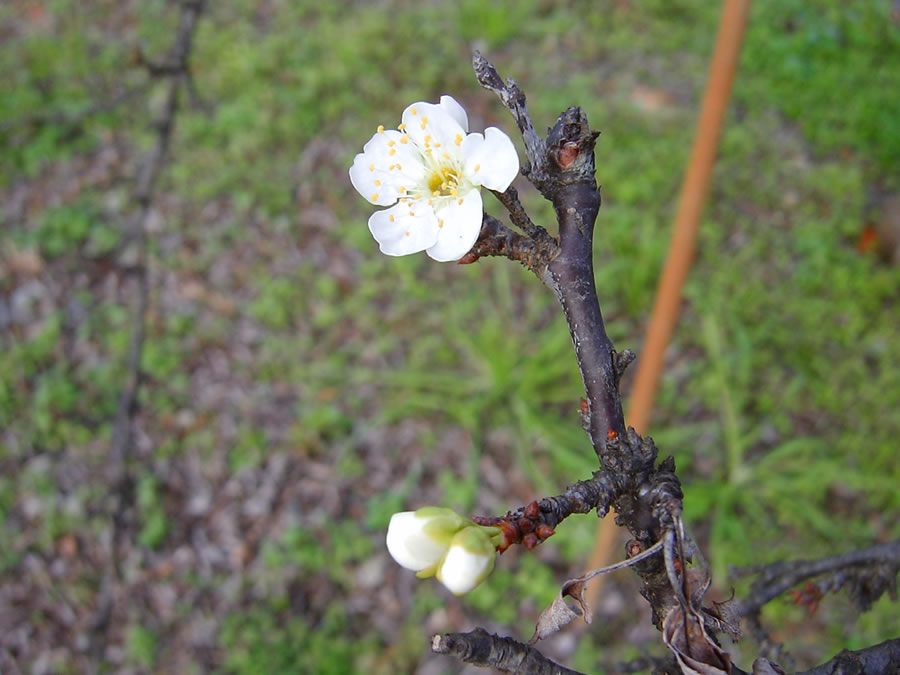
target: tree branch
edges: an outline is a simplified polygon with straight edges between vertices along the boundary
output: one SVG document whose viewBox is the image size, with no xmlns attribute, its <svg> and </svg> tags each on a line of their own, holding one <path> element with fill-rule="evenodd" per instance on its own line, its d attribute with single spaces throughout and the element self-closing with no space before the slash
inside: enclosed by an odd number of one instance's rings
<svg viewBox="0 0 900 675">
<path fill-rule="evenodd" d="M 485 213 L 483 217 L 482 227 L 478 239 L 468 253 L 459 260 L 457 264 L 472 264 L 482 257 L 491 256 L 503 256 L 521 263 L 535 274 L 539 279 L 543 278 L 545 271 L 553 252 L 533 240 L 518 233 L 505 226 L 501 221 Z"/>
<path fill-rule="evenodd" d="M 154 145 L 142 161 L 133 194 L 137 209 L 126 230 L 136 248 L 137 262 L 131 268 L 137 283 L 137 299 L 134 310 L 125 367 L 125 382 L 120 395 L 113 427 L 108 458 L 111 466 L 112 522 L 113 527 L 109 565 L 103 577 L 98 605 L 91 627 L 97 638 L 91 647 L 95 657 L 102 658 L 114 609 L 115 579 L 121 578 L 118 554 L 126 528 L 133 490 L 128 464 L 133 448 L 133 427 L 142 375 L 140 365 L 145 333 L 145 324 L 149 298 L 149 279 L 147 265 L 147 244 L 146 225 L 151 209 L 156 183 L 166 160 L 179 106 L 179 94 L 189 75 L 189 58 L 197 23 L 204 4 L 201 0 L 186 0 L 182 5 L 179 25 L 167 60 L 173 67 L 171 71 L 150 75 L 170 80 L 163 108 L 155 124 L 156 134 Z"/>
<path fill-rule="evenodd" d="M 505 544 L 499 548 L 501 553 L 514 544 L 523 544 L 527 549 L 531 550 L 554 534 L 556 526 L 570 515 L 587 513 L 596 508 L 600 516 L 607 514 L 617 491 L 614 477 L 603 471 L 596 471 L 591 479 L 580 481 L 570 486 L 563 494 L 553 497 L 542 498 L 505 515 L 500 517 L 473 516 L 472 520 L 481 525 L 501 528 L 504 534 Z"/>
<path fill-rule="evenodd" d="M 887 590 L 896 599 L 896 578 L 900 570 L 900 540 L 860 550 L 817 560 L 800 560 L 788 562 L 777 562 L 769 565 L 748 567 L 731 570 L 731 576 L 737 578 L 753 575 L 758 575 L 751 585 L 750 595 L 740 602 L 738 610 L 741 616 L 755 614 L 767 603 L 804 580 L 824 574 L 830 574 L 819 590 L 825 592 L 838 589 L 848 583 L 851 587 L 851 595 L 860 608 L 865 610 Z"/>
<path fill-rule="evenodd" d="M 522 170 L 523 175 L 537 185 L 549 180 L 544 168 L 546 151 L 544 141 L 536 131 L 526 107 L 526 97 L 513 79 L 509 78 L 504 82 L 494 67 L 476 50 L 473 56 L 473 66 L 477 80 L 483 87 L 496 93 L 513 115 L 524 141 L 528 160 Z"/>
<path fill-rule="evenodd" d="M 844 650 L 827 662 L 796 675 L 883 675 L 900 672 L 900 638 L 895 638 L 861 650 L 855 651 Z"/>
<path fill-rule="evenodd" d="M 110 111 L 121 105 L 146 92 L 150 85 L 149 81 L 136 86 L 119 91 L 110 98 L 96 102 L 76 111 L 44 111 L 0 123 L 0 135 L 8 133 L 20 128 L 35 127 L 58 125 L 76 127 L 90 117 Z"/>
<path fill-rule="evenodd" d="M 436 653 L 454 656 L 467 663 L 482 667 L 491 667 L 503 672 L 518 673 L 527 673 L 531 675 L 584 675 L 576 671 L 566 668 L 550 660 L 534 648 L 509 638 L 492 635 L 480 627 L 468 633 L 453 633 L 433 636 L 431 649 Z"/>
<path fill-rule="evenodd" d="M 504 82 L 493 66 L 479 53 L 472 60 L 479 83 L 496 93 L 511 112 L 523 134 L 530 167 L 522 172 L 553 205 L 559 222 L 559 252 L 548 264 L 542 280 L 555 292 L 566 316 L 586 394 L 583 419 L 604 476 L 601 514 L 611 505 L 618 511 L 617 524 L 627 527 L 644 550 L 662 538 L 663 529 L 680 526 L 682 492 L 671 457 L 654 469 L 657 452 L 651 438 L 643 439 L 632 429 L 626 429 L 618 385 L 622 372 L 633 356 L 627 351 L 618 355 L 606 333 L 594 283 L 592 256 L 593 229 L 600 205 L 600 196 L 594 177 L 594 145 L 598 133 L 591 131 L 584 112 L 575 106 L 561 114 L 545 140 L 538 138 L 525 106 L 525 97 L 512 80 Z M 642 593 L 652 605 L 655 625 L 661 626 L 662 618 L 677 602 L 663 563 L 658 557 L 635 567 L 644 582 Z M 547 520 L 539 504 L 539 523 L 555 526 Z M 518 521 L 522 516 L 518 512 L 505 518 L 506 522 Z M 526 537 L 532 533 L 524 532 L 520 540 L 527 545 Z"/>
<path fill-rule="evenodd" d="M 701 606 L 710 581 L 700 550 L 689 543 L 682 526 L 683 495 L 671 456 L 655 466 L 658 452 L 651 438 L 643 438 L 625 424 L 618 382 L 633 355 L 627 350 L 618 355 L 607 336 L 594 282 L 592 259 L 593 231 L 601 200 L 594 176 L 594 145 L 598 133 L 591 131 L 585 112 L 575 106 L 562 113 L 544 141 L 538 136 L 526 108 L 524 95 L 512 79 L 504 81 L 493 66 L 477 52 L 472 62 L 479 82 L 496 93 L 513 115 L 525 141 L 528 163 L 522 172 L 553 206 L 559 223 L 558 249 L 546 265 L 541 279 L 554 291 L 566 316 L 586 394 L 582 412 L 583 422 L 601 466 L 591 479 L 574 484 L 561 496 L 542 499 L 500 517 L 474 517 L 477 523 L 501 527 L 506 547 L 516 542 L 532 548 L 553 534 L 555 526 L 570 514 L 596 510 L 603 516 L 611 506 L 617 511 L 616 523 L 632 532 L 634 550 L 645 550 L 658 541 L 665 541 L 664 556 L 653 556 L 633 566 L 642 581 L 641 593 L 652 607 L 654 625 L 665 632 L 665 642 L 677 657 L 714 672 L 743 673 L 706 633 L 706 627 L 739 635 L 737 616 L 754 616 L 761 606 L 804 578 L 831 572 L 831 588 L 849 583 L 861 605 L 871 601 L 887 589 L 895 593 L 900 542 L 822 561 L 782 563 L 764 569 L 749 600 L 718 603 L 712 609 Z M 526 664 L 528 652 L 518 643 L 479 631 L 435 637 L 435 651 L 456 655 L 465 661 L 523 673 L 572 672 L 547 670 L 543 663 Z M 473 260 L 483 255 L 509 255 L 508 251 L 531 251 L 530 244 L 549 236 L 530 221 L 513 191 L 497 195 L 527 237 L 515 233 L 486 215 L 482 235 L 472 254 Z M 816 674 L 836 672 L 845 663 L 893 663 L 897 647 L 887 642 L 879 648 L 845 655 L 831 670 L 813 670 Z M 772 665 L 759 659 L 761 672 L 777 672 Z M 697 556 L 700 566 L 688 569 L 689 554 Z"/>
<path fill-rule="evenodd" d="M 495 196 L 508 211 L 512 222 L 528 236 L 538 244 L 555 251 L 558 247 L 558 242 L 542 227 L 535 225 L 519 200 L 517 189 L 510 185 L 505 192 L 491 191 Z"/>
</svg>

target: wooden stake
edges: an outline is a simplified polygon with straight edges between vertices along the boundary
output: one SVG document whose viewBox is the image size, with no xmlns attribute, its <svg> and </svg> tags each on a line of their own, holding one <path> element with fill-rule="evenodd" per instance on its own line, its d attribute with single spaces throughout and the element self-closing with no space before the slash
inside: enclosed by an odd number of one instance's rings
<svg viewBox="0 0 900 675">
<path fill-rule="evenodd" d="M 651 316 L 646 330 L 643 348 L 638 352 L 637 371 L 628 404 L 626 422 L 642 435 L 648 427 L 664 360 L 664 354 L 678 317 L 683 285 L 693 260 L 698 228 L 709 186 L 710 178 L 746 26 L 750 0 L 725 0 L 692 149 L 681 188 L 678 207 L 666 260 L 658 286 Z M 609 561 L 620 556 L 620 551 L 614 549 L 618 531 L 612 512 L 599 523 L 588 570 L 608 565 Z M 587 590 L 587 601 L 594 606 L 602 586 L 602 579 L 597 579 Z"/>
</svg>

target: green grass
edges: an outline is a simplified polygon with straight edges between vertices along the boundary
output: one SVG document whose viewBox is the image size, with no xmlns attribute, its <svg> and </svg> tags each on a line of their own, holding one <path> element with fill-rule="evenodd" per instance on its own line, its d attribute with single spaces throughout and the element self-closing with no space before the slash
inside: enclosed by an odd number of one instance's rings
<svg viewBox="0 0 900 675">
<path fill-rule="evenodd" d="M 269 4 L 245 0 L 212 6 L 197 35 L 193 69 L 200 98 L 214 110 L 187 105 L 178 121 L 171 162 L 159 183 L 163 202 L 151 230 L 152 289 L 140 407 L 153 450 L 136 462 L 137 548 L 150 557 L 177 545 L 183 527 L 165 468 L 193 456 L 240 478 L 280 453 L 329 469 L 346 502 L 333 523 L 312 512 L 259 542 L 263 564 L 246 570 L 216 638 L 220 666 L 230 673 L 291 672 L 302 657 L 320 672 L 413 671 L 428 640 L 422 623 L 447 602 L 432 582 L 417 584 L 404 623 L 388 634 L 352 603 L 354 570 L 382 551 L 382 532 L 392 512 L 434 501 L 465 511 L 504 510 L 588 476 L 595 462 L 576 415 L 581 388 L 564 322 L 550 293 L 519 267 L 498 259 L 464 267 L 380 256 L 364 224 L 370 211 L 348 184 L 346 168 L 378 124 L 395 125 L 405 104 L 450 93 L 466 105 L 473 120 L 515 131 L 499 102 L 475 84 L 468 61 L 475 46 L 524 87 L 539 130 L 570 104 L 582 105 L 598 130 L 597 165 L 605 203 L 597 225 L 596 277 L 607 326 L 618 347 L 637 350 L 652 302 L 718 18 L 716 3 L 694 1 L 625 3 L 460 3 L 454 10 L 404 2 L 324 8 L 308 2 Z M 896 447 L 900 393 L 895 316 L 898 270 L 856 251 L 869 185 L 897 185 L 900 138 L 896 102 L 900 43 L 890 3 L 792 2 L 754 4 L 694 265 L 650 431 L 664 454 L 674 454 L 685 483 L 687 516 L 713 564 L 717 591 L 728 593 L 727 566 L 842 552 L 899 536 Z M 35 198 L 22 219 L 0 209 L 0 249 L 34 250 L 42 257 L 45 298 L 33 301 L 23 325 L 0 334 L 0 573 L 9 573 L 28 550 L 50 555 L 59 536 L 73 531 L 92 541 L 102 529 L 102 485 L 87 481 L 69 502 L 56 497 L 71 486 L 35 458 L 101 468 L 129 338 L 128 296 L 103 286 L 105 258 L 119 242 L 134 158 L 152 141 L 148 122 L 162 93 L 67 124 L 5 124 L 50 111 L 76 113 L 146 78 L 128 62 L 138 42 L 152 56 L 165 50 L 175 18 L 162 2 L 138 4 L 127 36 L 111 30 L 103 12 L 61 0 L 50 5 L 56 24 L 36 25 L 0 49 L 0 67 L 11 76 L 0 94 L 0 190 L 45 183 L 58 189 Z M 473 622 L 496 621 L 525 636 L 532 616 L 590 551 L 593 519 L 575 519 L 547 543 L 560 558 L 545 566 L 532 557 L 501 558 L 492 579 L 459 606 Z M 888 637 L 896 607 L 883 601 L 858 621 L 839 599 L 827 599 L 817 619 L 819 641 L 796 639 L 813 657 Z M 237 424 L 226 435 L 195 399 L 191 376 L 251 328 L 255 337 L 228 361 Z M 172 628 L 136 613 L 122 639 L 130 664 L 148 670 L 172 657 Z M 86 176 L 82 163 L 115 142 L 128 158 L 109 179 L 65 184 L 65 176 Z M 807 621 L 794 607 L 776 603 L 766 612 L 769 625 L 797 626 Z M 281 590 L 317 584 L 331 592 L 302 606 L 283 600 Z M 536 221 L 552 227 L 552 210 L 523 187 L 525 201 Z M 18 505 L 34 496 L 44 505 L 38 521 L 23 527 Z M 0 266 L 0 295 L 7 303 L 24 278 Z M 661 108 L 643 108 L 635 89 L 664 90 Z M 367 444 L 372 428 L 388 434 L 382 456 L 372 457 Z M 386 465 L 391 488 L 374 490 L 367 479 Z M 595 667 L 598 656 L 582 643 L 576 666 Z M 494 461 L 510 485 L 498 487 L 483 470 Z M 207 289 L 203 299 L 179 294 L 189 280 Z M 213 292 L 232 301 L 231 309 L 216 308 Z"/>
</svg>

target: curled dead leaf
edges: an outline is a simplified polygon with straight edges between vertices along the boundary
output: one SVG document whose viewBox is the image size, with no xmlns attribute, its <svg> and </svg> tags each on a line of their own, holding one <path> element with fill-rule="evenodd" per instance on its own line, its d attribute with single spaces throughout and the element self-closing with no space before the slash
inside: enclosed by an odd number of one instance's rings
<svg viewBox="0 0 900 675">
<path fill-rule="evenodd" d="M 663 638 L 665 643 L 673 653 L 684 674 L 689 675 L 718 675 L 722 673 L 731 673 L 730 655 L 720 648 L 706 633 L 702 616 L 690 608 L 686 609 L 677 606 L 668 613 L 663 624 Z"/>
<path fill-rule="evenodd" d="M 534 634 L 529 641 L 530 645 L 553 634 L 569 623 L 578 616 L 583 616 L 586 623 L 590 624 L 592 620 L 592 611 L 585 597 L 587 583 L 596 576 L 618 569 L 632 565 L 653 555 L 662 550 L 662 541 L 656 544 L 624 561 L 605 567 L 593 570 L 580 577 L 568 580 L 563 585 L 560 592 L 550 605 L 542 612 L 537 621 Z M 566 596 L 573 598 L 577 605 L 576 609 L 570 606 L 564 601 Z"/>
<path fill-rule="evenodd" d="M 529 646 L 555 633 L 582 614 L 566 604 L 564 597 L 564 590 L 561 590 L 550 605 L 541 613 L 536 624 L 534 633 L 528 642 Z M 588 618 L 589 614 L 585 614 L 585 620 L 589 622 Z"/>
<path fill-rule="evenodd" d="M 708 615 L 707 619 L 711 618 L 714 623 L 713 630 L 719 630 L 727 634 L 733 641 L 737 642 L 741 638 L 740 621 L 740 603 L 735 598 L 734 590 L 732 588 L 732 594 L 730 598 L 722 602 L 712 601 L 713 607 L 709 609 L 705 607 L 701 610 Z"/>
</svg>

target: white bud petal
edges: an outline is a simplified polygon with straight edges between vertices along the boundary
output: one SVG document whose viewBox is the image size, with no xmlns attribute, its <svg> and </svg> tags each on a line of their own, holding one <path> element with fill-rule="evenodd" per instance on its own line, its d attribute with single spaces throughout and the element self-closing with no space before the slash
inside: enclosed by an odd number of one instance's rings
<svg viewBox="0 0 900 675">
<path fill-rule="evenodd" d="M 415 512 L 402 512 L 393 515 L 389 524 L 386 540 L 388 551 L 397 563 L 406 568 L 418 572 L 437 564 L 446 553 L 454 533 L 466 525 L 466 521 L 448 509 L 425 508 Z"/>
<path fill-rule="evenodd" d="M 471 527 L 458 532 L 454 537 L 437 573 L 437 578 L 455 595 L 465 594 L 477 587 L 492 571 L 496 556 L 496 551 L 485 528 Z"/>
</svg>

